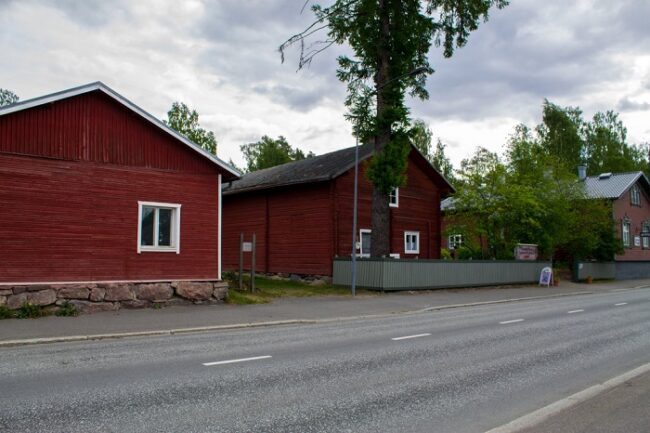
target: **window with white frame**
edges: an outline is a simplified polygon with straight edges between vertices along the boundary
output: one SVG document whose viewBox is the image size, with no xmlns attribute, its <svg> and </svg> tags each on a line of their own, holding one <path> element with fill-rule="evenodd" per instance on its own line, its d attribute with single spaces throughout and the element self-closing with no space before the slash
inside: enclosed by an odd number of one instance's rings
<svg viewBox="0 0 650 433">
<path fill-rule="evenodd" d="M 448 249 L 453 250 L 457 249 L 463 245 L 463 238 L 462 234 L 453 234 L 448 237 Z"/>
<path fill-rule="evenodd" d="M 180 253 L 180 218 L 181 204 L 150 202 L 138 202 L 138 218 L 139 222 L 138 229 L 138 253 L 151 251 Z"/>
<path fill-rule="evenodd" d="M 419 240 L 420 234 L 416 231 L 404 231 L 404 242 L 405 246 L 404 250 L 406 254 L 419 254 Z"/>
<path fill-rule="evenodd" d="M 360 232 L 359 255 L 361 257 L 370 257 L 371 233 L 371 229 L 361 229 Z"/>
<path fill-rule="evenodd" d="M 631 239 L 630 235 L 631 223 L 629 219 L 624 219 L 622 222 L 622 236 L 623 246 L 628 249 L 631 245 Z"/>
<path fill-rule="evenodd" d="M 650 221 L 644 221 L 642 225 L 641 238 L 642 244 L 642 248 L 645 249 L 650 249 Z"/>
<path fill-rule="evenodd" d="M 391 192 L 389 196 L 389 203 L 390 207 L 398 207 L 399 205 L 399 188 L 394 188 Z"/>
<path fill-rule="evenodd" d="M 641 195 L 640 190 L 637 185 L 633 185 L 630 191 L 631 195 L 631 204 L 633 205 L 640 206 L 641 202 Z"/>
</svg>

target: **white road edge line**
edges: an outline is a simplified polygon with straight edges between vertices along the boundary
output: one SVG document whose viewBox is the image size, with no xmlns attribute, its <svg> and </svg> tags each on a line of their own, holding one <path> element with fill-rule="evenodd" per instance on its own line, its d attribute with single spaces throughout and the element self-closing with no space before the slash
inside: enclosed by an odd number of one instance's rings
<svg viewBox="0 0 650 433">
<path fill-rule="evenodd" d="M 627 302 L 623 302 L 614 304 L 616 306 L 620 306 L 627 305 Z"/>
<path fill-rule="evenodd" d="M 211 366 L 228 364 L 235 363 L 252 361 L 271 358 L 272 356 L 266 355 L 268 356 L 263 356 L 244 358 L 238 359 L 228 360 L 213 362 L 204 363 L 201 365 L 207 366 Z"/>
<path fill-rule="evenodd" d="M 395 341 L 409 339 L 423 337 L 432 335 L 429 333 L 422 333 L 424 334 L 419 334 L 406 336 L 400 337 L 391 338 L 391 340 Z"/>
<path fill-rule="evenodd" d="M 525 320 L 523 319 L 514 319 L 512 320 L 511 320 L 499 322 L 499 324 L 503 325 L 508 324 L 522 322 Z"/>
<path fill-rule="evenodd" d="M 488 431 L 485 433 L 514 433 L 522 430 L 531 428 L 540 424 L 548 419 L 569 408 L 584 402 L 600 394 L 650 371 L 650 362 L 639 367 L 611 379 L 603 383 L 600 383 L 530 413 L 501 426 Z"/>
<path fill-rule="evenodd" d="M 584 312 L 584 309 L 579 309 L 575 310 L 571 310 L 566 313 L 568 314 L 572 314 L 577 313 Z"/>
</svg>

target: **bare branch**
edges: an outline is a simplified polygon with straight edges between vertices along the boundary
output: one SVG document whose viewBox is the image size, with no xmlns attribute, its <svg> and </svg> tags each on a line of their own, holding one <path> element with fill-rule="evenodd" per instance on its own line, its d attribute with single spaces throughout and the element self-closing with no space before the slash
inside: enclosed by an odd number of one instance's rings
<svg viewBox="0 0 650 433">
<path fill-rule="evenodd" d="M 325 24 L 317 28 L 315 28 L 319 23 L 323 23 L 326 19 L 343 9 L 348 7 L 355 3 L 359 2 L 361 0 L 350 0 L 337 7 L 330 9 L 327 13 L 323 14 L 320 18 L 313 22 L 302 31 L 292 36 L 280 45 L 278 50 L 281 56 L 281 62 L 284 63 L 285 58 L 284 53 L 287 48 L 300 41 L 301 49 L 301 54 L 299 64 L 299 70 L 305 65 L 309 64 L 313 58 L 313 54 L 308 61 L 305 61 L 304 46 L 304 39 L 313 34 L 328 27 L 330 24 Z M 334 44 L 334 41 L 330 42 L 328 39 L 328 47 Z M 303 10 L 309 1 L 310 0 L 306 0 L 305 4 L 303 6 Z M 317 52 L 323 51 L 322 49 Z"/>
</svg>

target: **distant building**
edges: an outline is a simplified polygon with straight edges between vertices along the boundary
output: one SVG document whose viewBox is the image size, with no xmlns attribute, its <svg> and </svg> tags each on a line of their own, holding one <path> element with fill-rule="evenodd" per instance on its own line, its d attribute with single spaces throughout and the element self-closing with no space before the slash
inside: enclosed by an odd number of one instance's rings
<svg viewBox="0 0 650 433">
<path fill-rule="evenodd" d="M 624 253 L 615 256 L 617 278 L 621 279 L 630 278 L 650 278 L 650 182 L 642 171 L 625 173 L 604 173 L 597 176 L 583 177 L 586 193 L 590 198 L 611 200 L 612 206 L 612 216 L 618 228 L 617 230 L 624 247 Z"/>
<path fill-rule="evenodd" d="M 247 242 L 255 233 L 257 240 L 257 271 L 271 273 L 283 273 L 331 275 L 333 257 L 351 256 L 352 243 L 354 161 L 354 147 L 246 174 L 239 180 L 223 185 L 224 207 L 224 268 L 236 269 L 239 261 L 238 248 L 240 233 L 244 233 Z M 416 149 L 412 148 L 409 155 L 406 185 L 397 189 L 390 197 L 390 251 L 394 257 L 407 258 L 436 259 L 440 258 L 440 200 L 453 192 L 453 188 Z M 370 252 L 372 186 L 365 176 L 365 162 L 373 156 L 373 145 L 360 146 L 358 233 L 359 242 L 358 256 L 368 256 Z"/>
</svg>

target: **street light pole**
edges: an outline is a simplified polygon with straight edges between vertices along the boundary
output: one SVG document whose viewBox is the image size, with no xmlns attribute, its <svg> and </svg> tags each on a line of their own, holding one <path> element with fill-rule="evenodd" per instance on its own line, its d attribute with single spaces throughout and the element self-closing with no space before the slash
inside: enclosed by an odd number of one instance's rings
<svg viewBox="0 0 650 433">
<path fill-rule="evenodd" d="M 358 130 L 355 134 L 355 163 L 354 178 L 353 211 L 352 243 L 351 270 L 351 291 L 353 298 L 356 294 L 356 260 L 357 252 L 356 254 L 357 224 L 358 189 L 358 171 L 359 149 L 359 141 Z"/>
</svg>

